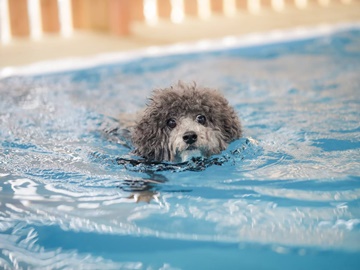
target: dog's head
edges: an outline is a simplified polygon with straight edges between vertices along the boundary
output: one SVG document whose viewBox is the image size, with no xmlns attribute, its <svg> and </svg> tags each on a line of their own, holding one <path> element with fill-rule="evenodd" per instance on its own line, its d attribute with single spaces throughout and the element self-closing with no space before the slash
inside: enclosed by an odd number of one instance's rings
<svg viewBox="0 0 360 270">
<path fill-rule="evenodd" d="M 132 140 L 135 146 L 135 153 L 151 160 L 164 161 L 184 161 L 194 156 L 201 156 L 208 157 L 214 154 L 217 154 L 224 150 L 230 142 L 241 137 L 241 126 L 237 115 L 232 107 L 228 103 L 226 99 L 216 90 L 179 83 L 178 85 L 165 89 L 155 90 L 151 99 L 142 116 L 136 124 L 132 133 Z"/>
</svg>

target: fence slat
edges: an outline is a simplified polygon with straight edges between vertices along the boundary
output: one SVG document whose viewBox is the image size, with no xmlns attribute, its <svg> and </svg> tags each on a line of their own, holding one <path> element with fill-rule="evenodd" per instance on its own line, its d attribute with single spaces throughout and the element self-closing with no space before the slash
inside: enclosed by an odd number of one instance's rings
<svg viewBox="0 0 360 270">
<path fill-rule="evenodd" d="M 91 23 L 90 22 L 90 7 L 88 1 L 89 0 L 72 0 L 71 4 L 72 10 L 73 27 L 77 29 L 86 29 L 90 28 Z"/>
<path fill-rule="evenodd" d="M 14 36 L 29 36 L 30 32 L 28 11 L 27 0 L 10 0 L 8 2 L 10 17 L 11 34 Z"/>
<path fill-rule="evenodd" d="M 184 0 L 184 9 L 185 15 L 188 15 L 197 17 L 198 15 L 198 5 L 196 0 Z"/>
<path fill-rule="evenodd" d="M 248 11 L 248 0 L 236 0 L 236 5 L 238 9 L 239 10 L 244 11 Z"/>
<path fill-rule="evenodd" d="M 144 15 L 143 0 L 132 0 L 130 5 L 131 19 L 132 20 L 140 21 L 144 21 Z"/>
<path fill-rule="evenodd" d="M 112 12 L 117 11 L 116 9 L 114 10 L 110 8 L 112 2 L 121 2 L 124 0 L 88 0 L 88 4 L 90 13 L 90 26 L 92 30 L 103 31 L 108 31 L 110 28 L 110 21 Z"/>
<path fill-rule="evenodd" d="M 211 0 L 210 2 L 211 10 L 218 13 L 223 13 L 223 0 Z"/>
<path fill-rule="evenodd" d="M 130 20 L 130 5 L 131 5 L 130 1 L 124 0 L 110 0 L 109 5 L 110 30 L 113 34 L 120 35 L 128 35 L 130 32 L 130 26 L 129 28 Z"/>
<path fill-rule="evenodd" d="M 272 0 L 260 0 L 261 7 L 263 8 L 267 8 L 272 7 Z"/>
<path fill-rule="evenodd" d="M 158 0 L 158 14 L 160 18 L 166 18 L 166 19 L 170 18 L 171 14 L 171 4 L 170 0 Z"/>
<path fill-rule="evenodd" d="M 45 32 L 58 32 L 60 31 L 59 12 L 57 0 L 41 0 L 40 4 L 41 4 L 42 24 L 44 33 Z"/>
<path fill-rule="evenodd" d="M 72 14 L 73 20 L 73 24 L 74 28 L 81 29 L 90 28 L 90 12 L 88 2 L 87 0 L 72 0 L 71 3 Z"/>
</svg>

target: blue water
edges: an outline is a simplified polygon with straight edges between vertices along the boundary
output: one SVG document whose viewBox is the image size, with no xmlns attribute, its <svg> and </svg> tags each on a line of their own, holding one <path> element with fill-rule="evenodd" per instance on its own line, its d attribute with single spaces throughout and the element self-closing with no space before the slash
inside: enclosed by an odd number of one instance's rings
<svg viewBox="0 0 360 270">
<path fill-rule="evenodd" d="M 315 38 L 260 46 L 140 59 L 76 71 L 34 76 L 14 76 L 0 81 L 0 268 L 13 269 L 360 269 L 360 31 L 350 29 Z M 151 90 L 176 83 L 178 79 L 220 89 L 239 113 L 244 129 L 244 138 L 233 143 L 220 155 L 208 160 L 186 164 L 142 164 L 130 154 L 131 147 L 121 132 L 108 132 L 117 127 L 117 115 L 124 113 L 134 113 L 144 107 Z"/>
</svg>

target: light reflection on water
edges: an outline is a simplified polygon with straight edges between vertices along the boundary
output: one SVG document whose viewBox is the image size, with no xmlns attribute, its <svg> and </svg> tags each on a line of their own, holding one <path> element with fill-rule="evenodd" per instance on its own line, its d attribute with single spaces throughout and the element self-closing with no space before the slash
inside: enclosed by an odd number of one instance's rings
<svg viewBox="0 0 360 270">
<path fill-rule="evenodd" d="M 177 57 L 172 56 L 155 59 L 144 59 L 119 65 L 48 76 L 7 78 L 0 81 L 0 268 L 73 268 L 81 265 L 83 269 L 147 269 L 204 268 L 213 253 L 221 257 L 217 263 L 209 266 L 235 270 L 240 265 L 260 266 L 266 256 L 269 269 L 285 267 L 292 261 L 300 269 L 309 268 L 314 260 L 319 265 L 337 269 L 345 260 L 352 270 L 359 263 L 360 241 L 360 164 L 359 125 L 360 51 L 350 45 L 359 41 L 359 31 L 350 31 L 308 41 Z M 142 108 L 151 89 L 175 83 L 179 79 L 220 88 L 237 110 L 243 122 L 246 137 L 231 144 L 229 149 L 199 169 L 194 165 L 139 165 L 119 164 L 118 158 L 131 159 L 127 141 L 121 136 L 108 134 L 103 131 L 118 125 L 114 119 L 119 113 L 134 112 Z M 198 255 L 196 262 L 184 260 L 194 254 Z"/>
</svg>

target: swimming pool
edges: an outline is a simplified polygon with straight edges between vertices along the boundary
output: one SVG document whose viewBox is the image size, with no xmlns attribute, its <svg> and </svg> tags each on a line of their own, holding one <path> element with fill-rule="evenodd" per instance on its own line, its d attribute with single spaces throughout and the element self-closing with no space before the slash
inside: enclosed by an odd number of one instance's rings
<svg viewBox="0 0 360 270">
<path fill-rule="evenodd" d="M 16 74 L 0 79 L 0 268 L 139 269 L 359 269 L 360 259 L 360 29 L 355 25 L 297 39 L 246 46 L 234 46 L 151 56 L 139 56 L 126 60 L 52 73 Z M 117 132 L 105 132 L 117 126 L 116 117 L 121 113 L 132 113 L 142 108 L 152 89 L 171 85 L 180 79 L 220 89 L 239 113 L 244 129 L 244 138 L 231 144 L 228 150 L 206 163 L 181 165 L 173 164 L 144 165 L 118 160 L 132 160 L 128 143 Z"/>
</svg>

